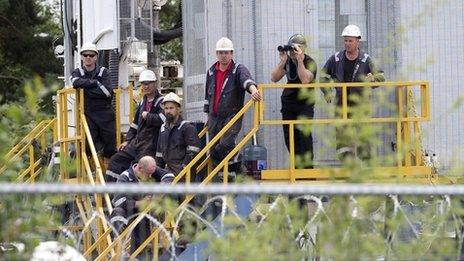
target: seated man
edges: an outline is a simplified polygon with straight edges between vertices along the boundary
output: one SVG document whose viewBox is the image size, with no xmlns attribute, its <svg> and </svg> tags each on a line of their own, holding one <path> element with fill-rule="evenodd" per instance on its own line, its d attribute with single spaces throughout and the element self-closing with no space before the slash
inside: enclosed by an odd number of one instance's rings
<svg viewBox="0 0 464 261">
<path fill-rule="evenodd" d="M 181 113 L 181 98 L 172 92 L 165 96 L 163 101 L 164 111 L 166 118 L 166 123 L 161 126 L 159 136 L 156 155 L 156 161 L 159 166 L 177 174 L 191 161 L 200 150 L 199 146 L 200 142 L 198 136 L 195 126 L 182 118 Z"/>
<path fill-rule="evenodd" d="M 115 182 L 120 174 L 130 166 L 132 161 L 137 160 L 146 155 L 155 156 L 159 130 L 165 119 L 161 106 L 161 101 L 164 99 L 156 88 L 156 78 L 155 73 L 149 70 L 145 70 L 140 75 L 139 79 L 144 96 L 140 104 L 137 108 L 134 119 L 126 136 L 126 141 L 121 144 L 117 153 L 111 157 L 110 163 L 106 172 L 105 179 L 108 182 Z"/>
<path fill-rule="evenodd" d="M 175 175 L 157 166 L 154 158 L 150 156 L 144 156 L 135 164 L 121 174 L 116 183 L 138 183 L 141 181 L 147 181 L 151 179 L 163 183 L 171 183 Z M 139 208 L 147 204 L 151 199 L 151 195 L 146 196 L 136 195 L 123 195 L 119 194 L 114 197 L 112 203 L 114 207 L 110 221 L 119 233 L 136 217 L 133 215 L 141 211 Z M 149 236 L 150 232 L 149 220 L 144 217 L 132 232 L 131 253 Z"/>
</svg>

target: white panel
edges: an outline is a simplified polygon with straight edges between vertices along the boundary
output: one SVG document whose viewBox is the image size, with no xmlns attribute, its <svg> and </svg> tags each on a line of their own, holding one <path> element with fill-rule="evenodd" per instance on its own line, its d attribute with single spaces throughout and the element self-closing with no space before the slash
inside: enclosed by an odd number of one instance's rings
<svg viewBox="0 0 464 261">
<path fill-rule="evenodd" d="M 464 81 L 462 53 L 462 37 L 464 33 L 463 21 L 464 17 L 464 2 L 457 0 L 439 2 L 429 0 L 425 1 L 401 1 L 401 13 L 402 23 L 406 25 L 405 39 L 402 45 L 403 70 L 408 79 L 421 79 L 430 81 L 431 89 L 431 104 L 432 122 L 423 124 L 425 148 L 430 151 L 435 152 L 444 164 L 448 166 L 455 164 L 453 158 L 462 159 L 464 143 L 464 107 L 452 108 L 453 104 L 462 93 L 460 84 Z M 434 8 L 430 8 L 433 4 Z"/>
<path fill-rule="evenodd" d="M 93 41 L 98 37 L 102 37 L 97 43 L 98 49 L 113 49 L 118 48 L 119 44 L 118 31 L 117 8 L 117 1 L 111 0 L 100 0 L 96 1 L 92 0 L 82 0 L 82 30 L 83 42 Z"/>
<path fill-rule="evenodd" d="M 349 15 L 364 14 L 365 12 L 365 0 L 341 0 L 340 3 L 340 14 L 343 15 Z"/>
</svg>

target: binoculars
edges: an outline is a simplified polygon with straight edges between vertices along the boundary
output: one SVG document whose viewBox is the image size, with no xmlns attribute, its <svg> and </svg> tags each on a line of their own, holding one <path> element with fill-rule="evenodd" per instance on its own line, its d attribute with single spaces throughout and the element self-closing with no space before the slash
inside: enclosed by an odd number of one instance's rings
<svg viewBox="0 0 464 261">
<path fill-rule="evenodd" d="M 294 46 L 290 45 L 286 44 L 288 45 L 279 45 L 277 48 L 277 49 L 279 52 L 290 51 L 294 51 L 296 50 Z"/>
</svg>

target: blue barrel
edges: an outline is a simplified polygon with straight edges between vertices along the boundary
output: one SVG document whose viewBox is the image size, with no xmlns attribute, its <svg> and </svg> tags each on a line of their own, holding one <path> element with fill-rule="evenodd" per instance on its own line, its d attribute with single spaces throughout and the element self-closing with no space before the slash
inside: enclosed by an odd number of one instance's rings
<svg viewBox="0 0 464 261">
<path fill-rule="evenodd" d="M 244 149 L 243 154 L 243 163 L 246 169 L 246 174 L 253 177 L 255 179 L 261 179 L 261 171 L 267 169 L 267 150 L 265 147 L 257 145 L 251 145 L 253 146 L 248 146 Z"/>
</svg>

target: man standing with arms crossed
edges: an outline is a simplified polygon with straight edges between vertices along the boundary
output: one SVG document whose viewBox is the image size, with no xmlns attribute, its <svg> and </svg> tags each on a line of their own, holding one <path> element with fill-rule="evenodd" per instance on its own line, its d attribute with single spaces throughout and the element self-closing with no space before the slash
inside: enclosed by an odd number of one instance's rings
<svg viewBox="0 0 464 261">
<path fill-rule="evenodd" d="M 105 67 L 98 66 L 97 61 L 99 52 L 95 44 L 88 42 L 83 44 L 80 51 L 82 63 L 82 67 L 74 70 L 71 75 L 71 82 L 74 88 L 84 90 L 84 111 L 92 139 L 97 153 L 107 159 L 111 157 L 116 151 L 116 137 L 115 114 L 112 105 L 113 92 L 108 71 Z"/>
</svg>

